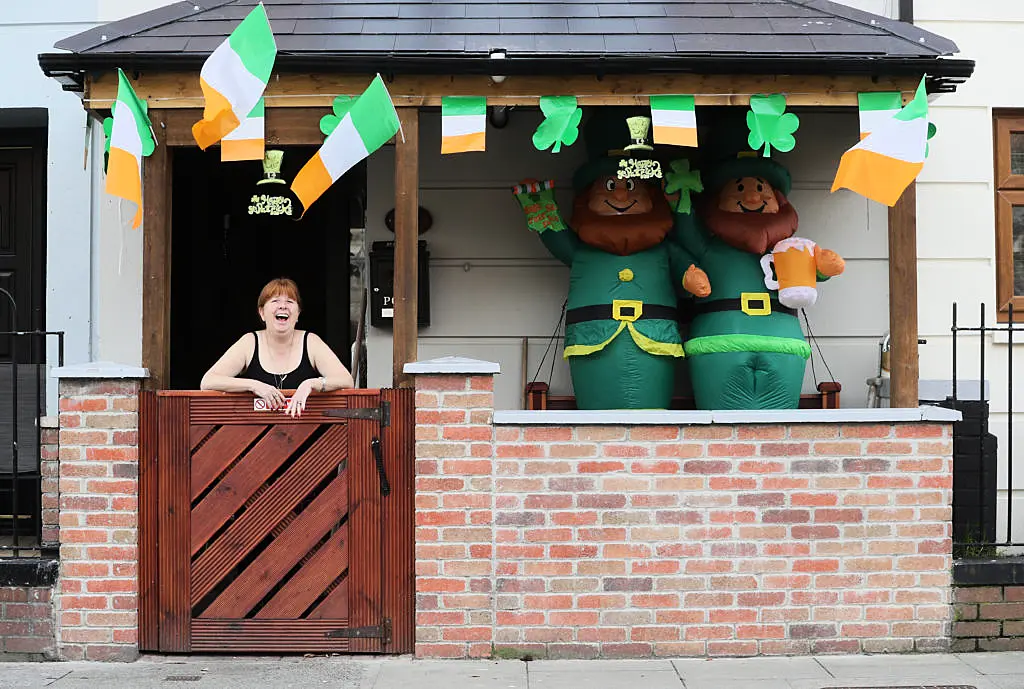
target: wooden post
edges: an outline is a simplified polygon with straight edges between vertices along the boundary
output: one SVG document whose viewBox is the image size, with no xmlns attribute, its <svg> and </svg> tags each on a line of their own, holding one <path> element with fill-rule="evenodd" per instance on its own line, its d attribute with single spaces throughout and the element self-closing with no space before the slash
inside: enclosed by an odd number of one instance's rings
<svg viewBox="0 0 1024 689">
<path fill-rule="evenodd" d="M 417 360 L 418 314 L 418 214 L 419 202 L 418 109 L 414 107 L 398 108 L 401 131 L 396 137 L 395 168 L 395 236 L 393 293 L 394 301 L 393 334 L 393 386 L 397 388 L 414 387 L 414 377 L 404 374 L 404 364 Z"/>
<path fill-rule="evenodd" d="M 912 408 L 919 405 L 918 313 L 917 286 L 916 215 L 916 182 L 912 182 L 904 192 L 895 206 L 889 209 L 888 219 L 890 356 L 890 407 Z"/>
<path fill-rule="evenodd" d="M 161 114 L 150 112 L 151 119 L 158 144 L 151 156 L 144 159 L 143 198 L 143 324 L 142 363 L 151 373 L 145 385 L 149 389 L 161 389 L 169 384 L 170 346 L 171 212 L 171 152 L 167 142 L 165 122 Z"/>
</svg>

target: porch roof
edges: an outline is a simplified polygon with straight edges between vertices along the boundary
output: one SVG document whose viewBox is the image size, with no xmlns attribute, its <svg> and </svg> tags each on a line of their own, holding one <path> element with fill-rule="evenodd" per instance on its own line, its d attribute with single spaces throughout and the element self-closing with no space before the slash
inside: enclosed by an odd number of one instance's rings
<svg viewBox="0 0 1024 689">
<path fill-rule="evenodd" d="M 973 61 L 948 58 L 959 50 L 952 41 L 909 24 L 874 15 L 826 0 L 525 0 L 482 2 L 476 0 L 264 0 L 279 48 L 277 68 L 282 71 L 361 73 L 378 71 L 402 74 L 492 74 L 492 51 L 506 50 L 503 74 L 699 73 L 704 74 L 861 74 L 884 76 L 929 76 L 930 92 L 952 91 L 973 72 Z M 70 52 L 40 54 L 40 63 L 47 75 L 64 78 L 65 88 L 79 91 L 86 71 L 114 69 L 196 70 L 258 0 L 187 0 L 86 31 L 58 42 L 54 48 Z"/>
</svg>

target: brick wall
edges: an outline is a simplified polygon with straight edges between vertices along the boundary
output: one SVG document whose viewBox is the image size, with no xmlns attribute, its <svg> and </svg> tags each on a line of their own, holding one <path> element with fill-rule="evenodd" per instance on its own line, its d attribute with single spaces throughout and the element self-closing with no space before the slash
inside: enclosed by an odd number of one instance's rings
<svg viewBox="0 0 1024 689">
<path fill-rule="evenodd" d="M 1024 651 L 1024 585 L 1007 585 L 1003 586 L 958 586 L 955 590 L 955 597 L 952 649 L 959 652 L 968 651 Z"/>
<path fill-rule="evenodd" d="M 41 525 L 41 541 L 44 546 L 55 546 L 59 539 L 58 509 L 59 505 L 58 475 L 59 431 L 57 417 L 42 417 L 40 421 L 40 455 L 42 524 Z"/>
<path fill-rule="evenodd" d="M 492 376 L 422 375 L 417 377 L 417 655 L 479 658 L 500 649 L 549 657 L 623 657 L 935 651 L 948 649 L 951 623 L 951 426 L 931 424 L 614 426 L 493 426 Z"/>
<path fill-rule="evenodd" d="M 34 587 L 6 586 L 0 588 L 0 661 L 56 659 L 53 622 L 53 612 L 50 587 Z"/>
<path fill-rule="evenodd" d="M 129 660 L 138 656 L 137 608 L 138 420 L 138 381 L 63 378 L 60 383 L 59 422 L 60 553 L 61 577 L 55 603 L 57 619 L 57 642 L 62 659 Z"/>
</svg>

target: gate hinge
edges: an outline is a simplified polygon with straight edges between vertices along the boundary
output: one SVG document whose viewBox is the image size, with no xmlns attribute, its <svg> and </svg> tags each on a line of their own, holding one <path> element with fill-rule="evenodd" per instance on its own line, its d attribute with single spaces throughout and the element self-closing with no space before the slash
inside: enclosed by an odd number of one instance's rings
<svg viewBox="0 0 1024 689">
<path fill-rule="evenodd" d="M 362 408 L 328 409 L 324 411 L 323 415 L 327 417 L 378 421 L 383 428 L 389 427 L 391 417 L 390 410 L 391 402 L 383 401 L 375 408 L 368 407 Z"/>
<path fill-rule="evenodd" d="M 392 627 L 392 623 L 390 618 L 384 618 L 383 624 L 374 626 L 354 627 L 332 630 L 325 633 L 326 638 L 381 638 L 383 646 L 391 643 Z"/>
</svg>

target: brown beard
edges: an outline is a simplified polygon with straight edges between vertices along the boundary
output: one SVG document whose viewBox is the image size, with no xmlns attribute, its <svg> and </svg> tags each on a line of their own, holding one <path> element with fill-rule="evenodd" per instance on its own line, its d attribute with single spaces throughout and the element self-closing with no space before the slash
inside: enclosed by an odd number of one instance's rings
<svg viewBox="0 0 1024 689">
<path fill-rule="evenodd" d="M 782 193 L 776 190 L 775 193 L 779 203 L 778 213 L 749 213 L 725 211 L 719 208 L 717 197 L 707 199 L 700 209 L 700 214 L 712 233 L 733 247 L 753 254 L 762 255 L 768 252 L 776 243 L 793 235 L 798 228 L 798 217 L 795 210 Z"/>
<path fill-rule="evenodd" d="M 643 214 L 628 214 L 608 216 L 597 214 L 588 207 L 588 197 L 586 193 L 581 194 L 575 198 L 571 225 L 584 243 L 607 252 L 624 256 L 639 252 L 660 244 L 669 232 L 673 224 L 670 207 L 662 194 L 652 191 L 652 210 Z"/>
</svg>

